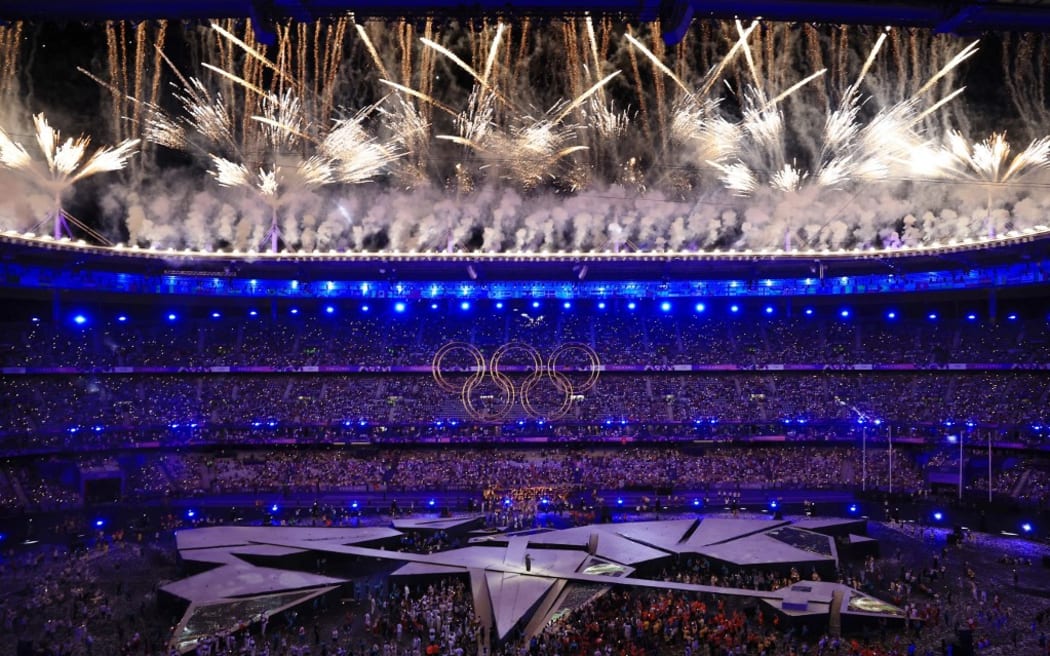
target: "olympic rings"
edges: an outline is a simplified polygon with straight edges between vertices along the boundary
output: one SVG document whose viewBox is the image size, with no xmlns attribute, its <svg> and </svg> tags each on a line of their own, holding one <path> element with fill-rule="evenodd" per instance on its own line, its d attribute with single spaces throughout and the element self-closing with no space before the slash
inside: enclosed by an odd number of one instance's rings
<svg viewBox="0 0 1050 656">
<path fill-rule="evenodd" d="M 569 413 L 579 394 L 592 389 L 598 380 L 601 364 L 597 354 L 589 345 L 573 342 L 563 344 L 556 348 L 545 361 L 537 349 L 529 344 L 517 341 L 508 342 L 497 348 L 488 361 L 478 348 L 469 343 L 456 341 L 445 344 L 436 352 L 432 361 L 432 375 L 438 386 L 445 391 L 459 394 L 464 409 L 472 419 L 484 421 L 494 421 L 504 419 L 518 402 L 527 415 L 535 418 L 560 419 Z M 573 351 L 583 354 L 587 360 L 587 379 L 577 387 L 563 371 L 573 371 L 577 369 L 559 368 L 559 359 Z M 532 394 L 544 378 L 550 379 L 561 398 L 557 407 L 547 413 L 534 405 Z M 487 378 L 499 389 L 501 399 L 493 408 L 478 408 L 474 400 L 474 392 Z M 474 364 L 454 368 L 450 372 L 469 374 L 460 387 L 449 381 L 443 366 L 446 358 L 456 352 L 467 353 L 467 361 Z M 519 354 L 523 353 L 527 364 L 514 366 L 516 371 L 527 373 L 519 388 L 505 372 L 501 361 L 510 353 Z"/>
</svg>

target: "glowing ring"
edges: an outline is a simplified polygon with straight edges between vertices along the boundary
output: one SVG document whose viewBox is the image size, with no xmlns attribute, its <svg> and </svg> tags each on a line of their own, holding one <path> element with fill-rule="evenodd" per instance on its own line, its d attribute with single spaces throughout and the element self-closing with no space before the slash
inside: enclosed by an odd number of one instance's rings
<svg viewBox="0 0 1050 656">
<path fill-rule="evenodd" d="M 519 393 L 522 406 L 532 417 L 545 417 L 549 420 L 557 420 L 567 415 L 573 404 L 573 399 L 575 392 L 570 380 L 559 372 L 548 369 L 544 374 L 554 382 L 555 387 L 564 392 L 562 403 L 556 411 L 544 414 L 536 409 L 532 404 L 530 398 L 530 392 L 539 382 L 543 378 L 543 374 L 530 376 L 523 382 Z"/>
<path fill-rule="evenodd" d="M 596 352 L 589 346 L 585 344 L 576 342 L 569 342 L 561 345 L 552 352 L 547 363 L 547 371 L 551 373 L 557 373 L 557 361 L 561 356 L 570 351 L 580 351 L 584 353 L 590 362 L 589 375 L 586 381 L 581 385 L 575 388 L 575 392 L 581 393 L 589 390 L 594 387 L 598 379 L 601 367 L 599 358 Z"/>
<path fill-rule="evenodd" d="M 474 358 L 475 364 L 474 372 L 463 386 L 470 384 L 476 385 L 486 375 L 486 363 L 483 354 L 474 346 L 465 342 L 451 342 L 444 345 L 436 352 L 432 362 L 432 375 L 439 387 L 449 392 L 457 392 L 459 388 L 446 380 L 441 365 L 448 354 L 457 350 L 465 350 Z"/>
</svg>

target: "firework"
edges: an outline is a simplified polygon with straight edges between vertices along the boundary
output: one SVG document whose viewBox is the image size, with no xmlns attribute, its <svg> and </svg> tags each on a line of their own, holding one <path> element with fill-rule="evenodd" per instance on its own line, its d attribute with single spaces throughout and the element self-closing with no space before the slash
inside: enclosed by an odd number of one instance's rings
<svg viewBox="0 0 1050 656">
<path fill-rule="evenodd" d="M 69 218 L 62 208 L 62 198 L 76 182 L 100 173 L 120 170 L 126 166 L 139 143 L 138 139 L 125 140 L 116 146 L 99 148 L 92 155 L 86 156 L 91 139 L 86 136 L 62 140 L 60 132 L 49 124 L 43 113 L 33 116 L 37 146 L 43 156 L 43 162 L 33 159 L 23 145 L 13 140 L 4 129 L 0 127 L 0 163 L 14 171 L 32 184 L 52 195 L 55 200 L 53 233 L 56 239 L 70 232 L 65 222 Z"/>
</svg>

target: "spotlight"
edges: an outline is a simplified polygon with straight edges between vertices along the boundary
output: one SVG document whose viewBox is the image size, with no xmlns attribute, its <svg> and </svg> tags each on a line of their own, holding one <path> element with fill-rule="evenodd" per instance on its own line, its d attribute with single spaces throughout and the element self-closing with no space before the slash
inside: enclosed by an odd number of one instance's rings
<svg viewBox="0 0 1050 656">
<path fill-rule="evenodd" d="M 857 513 L 859 509 L 857 504 L 849 504 L 848 509 L 849 513 L 853 514 Z"/>
<path fill-rule="evenodd" d="M 273 504 L 270 508 L 271 513 L 276 513 L 280 510 L 277 504 Z"/>
<path fill-rule="evenodd" d="M 805 308 L 804 313 L 807 316 L 811 316 L 815 313 L 814 312 L 813 308 L 807 308 L 809 307 Z"/>
<path fill-rule="evenodd" d="M 1023 532 L 1027 534 L 1032 532 L 1033 528 L 1032 524 L 1028 522 L 1025 522 L 1021 524 L 1021 528 Z"/>
<path fill-rule="evenodd" d="M 765 313 L 768 315 L 772 315 L 774 312 L 774 308 L 771 306 L 766 306 L 765 309 Z"/>
<path fill-rule="evenodd" d="M 252 317 L 257 317 L 258 315 L 258 311 L 253 309 L 249 311 L 249 316 Z"/>
<path fill-rule="evenodd" d="M 940 511 L 935 511 L 932 516 L 934 520 L 939 522 L 943 520 L 944 514 Z"/>
<path fill-rule="evenodd" d="M 661 303 L 660 307 L 661 311 L 666 312 L 664 313 L 669 312 L 672 308 L 671 302 L 665 301 Z"/>
<path fill-rule="evenodd" d="M 937 313 L 932 312 L 928 314 L 928 319 L 932 321 L 936 321 L 938 317 Z"/>
<path fill-rule="evenodd" d="M 701 313 L 705 312 L 706 308 L 705 304 L 701 302 L 698 302 L 695 306 L 695 308 L 694 308 L 697 313 Z"/>
<path fill-rule="evenodd" d="M 333 306 L 329 305 L 325 307 L 325 313 L 330 315 L 335 313 L 335 309 Z"/>
<path fill-rule="evenodd" d="M 73 322 L 78 325 L 84 325 L 87 320 L 85 316 L 80 313 L 73 318 Z"/>
<path fill-rule="evenodd" d="M 196 513 L 193 509 L 188 509 L 186 513 L 187 518 L 192 519 L 194 518 Z"/>
<path fill-rule="evenodd" d="M 400 313 L 404 313 L 406 309 L 405 303 L 400 301 L 394 304 L 394 308 L 395 312 Z"/>
<path fill-rule="evenodd" d="M 470 303 L 467 301 L 462 301 L 460 305 L 460 309 L 464 311 L 466 311 L 470 309 Z"/>
<path fill-rule="evenodd" d="M 740 309 L 739 305 L 735 304 L 734 304 L 730 306 L 730 312 L 735 314 L 735 313 L 739 313 Z"/>
<path fill-rule="evenodd" d="M 369 305 L 366 304 L 361 306 L 361 310 L 363 313 L 367 313 L 371 310 L 370 309 Z"/>
<path fill-rule="evenodd" d="M 214 319 L 218 319 L 222 316 L 221 315 L 218 311 L 213 311 L 210 316 Z"/>
<path fill-rule="evenodd" d="M 977 315 L 972 313 L 968 315 L 967 318 L 970 321 L 976 321 L 977 319 Z"/>
<path fill-rule="evenodd" d="M 350 503 L 351 508 L 356 510 L 357 509 L 359 508 L 359 504 L 356 500 Z"/>
<path fill-rule="evenodd" d="M 606 308 L 606 304 L 604 301 L 600 301 L 598 304 L 597 308 L 603 310 Z"/>
<path fill-rule="evenodd" d="M 571 304 L 569 301 L 565 301 L 563 304 L 563 308 L 567 310 L 570 309 L 571 309 Z"/>
<path fill-rule="evenodd" d="M 101 519 L 97 519 L 95 522 L 95 526 L 99 528 L 102 528 L 105 524 L 105 520 Z"/>
<path fill-rule="evenodd" d="M 174 322 L 177 318 L 177 315 L 173 313 L 169 313 L 167 316 L 168 321 Z"/>
<path fill-rule="evenodd" d="M 622 497 L 618 497 L 616 503 L 621 506 L 623 505 L 624 501 Z"/>
<path fill-rule="evenodd" d="M 891 310 L 891 311 L 887 312 L 886 317 L 886 318 L 890 320 L 894 320 L 898 317 L 896 312 Z"/>
<path fill-rule="evenodd" d="M 430 499 L 428 502 L 428 506 L 432 507 L 436 505 L 436 500 L 434 499 Z"/>
<path fill-rule="evenodd" d="M 117 321 L 122 323 L 127 321 L 127 317 L 125 315 L 121 315 L 117 317 Z"/>
<path fill-rule="evenodd" d="M 629 302 L 627 307 L 628 307 L 629 310 L 635 310 L 637 306 L 635 302 L 631 301 L 633 302 Z"/>
<path fill-rule="evenodd" d="M 845 319 L 850 317 L 851 313 L 849 309 L 843 308 L 840 312 L 840 316 Z"/>
<path fill-rule="evenodd" d="M 495 304 L 496 309 L 503 309 L 504 305 L 502 301 L 500 301 Z"/>
<path fill-rule="evenodd" d="M 297 315 L 299 312 L 298 308 L 294 308 L 294 307 L 290 309 L 290 313 L 293 315 Z"/>
</svg>

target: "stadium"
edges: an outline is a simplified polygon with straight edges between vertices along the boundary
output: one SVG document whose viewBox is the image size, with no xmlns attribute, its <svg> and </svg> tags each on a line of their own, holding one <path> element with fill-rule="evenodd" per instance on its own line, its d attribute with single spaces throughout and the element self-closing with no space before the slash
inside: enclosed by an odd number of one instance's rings
<svg viewBox="0 0 1050 656">
<path fill-rule="evenodd" d="M 0 289 L 6 310 L 0 324 L 0 560 L 4 653 L 21 654 L 909 654 L 1046 654 L 1050 597 L 1050 177 L 1050 124 L 1044 97 L 1050 13 L 1037 5 L 980 3 L 948 8 L 829 2 L 425 5 L 352 3 L 18 3 L 0 12 Z"/>
</svg>

